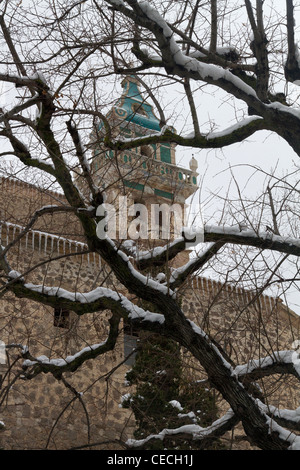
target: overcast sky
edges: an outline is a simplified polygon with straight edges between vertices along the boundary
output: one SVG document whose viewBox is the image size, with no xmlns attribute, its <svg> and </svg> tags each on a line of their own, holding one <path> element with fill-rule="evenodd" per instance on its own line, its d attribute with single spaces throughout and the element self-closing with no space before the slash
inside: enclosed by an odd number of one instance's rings
<svg viewBox="0 0 300 470">
<path fill-rule="evenodd" d="M 274 133 L 263 131 L 255 134 L 245 141 L 219 150 L 201 150 L 177 147 L 177 164 L 188 167 L 188 163 L 193 153 L 198 162 L 199 181 L 201 185 L 201 199 L 204 203 L 202 207 L 202 219 L 208 223 L 217 222 L 219 217 L 223 198 L 236 199 L 238 195 L 236 183 L 238 183 L 241 194 L 246 200 L 254 200 L 265 190 L 267 181 L 273 173 L 278 177 L 295 172 L 296 167 L 300 167 L 299 158 L 288 144 Z M 235 111 L 229 103 L 222 103 L 222 100 L 208 95 L 201 98 L 201 117 L 203 121 L 210 122 L 217 126 L 217 130 L 221 130 L 233 124 L 236 120 Z M 284 301 L 288 301 L 291 309 L 300 315 L 300 295 L 298 289 L 291 286 Z M 295 268 L 286 262 L 284 272 L 286 276 L 290 269 L 295 273 Z M 299 182 L 299 172 L 288 179 L 292 183 Z M 199 198 L 197 193 L 193 201 L 198 202 Z M 283 233 L 287 236 L 292 234 Z"/>
</svg>

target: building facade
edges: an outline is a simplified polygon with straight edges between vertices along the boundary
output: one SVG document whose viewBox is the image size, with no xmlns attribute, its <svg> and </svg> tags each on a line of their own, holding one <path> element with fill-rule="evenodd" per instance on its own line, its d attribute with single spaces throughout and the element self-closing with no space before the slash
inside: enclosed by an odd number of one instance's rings
<svg viewBox="0 0 300 470">
<path fill-rule="evenodd" d="M 131 412 L 121 406 L 122 397 L 129 393 L 124 375 L 133 362 L 126 358 L 135 340 L 134 335 L 124 325 L 114 350 L 87 362 L 74 373 L 67 373 L 59 380 L 49 373 L 42 373 L 28 381 L 22 378 L 22 360 L 17 354 L 17 347 L 0 365 L 0 420 L 6 424 L 0 433 L 0 447 L 4 449 L 63 449 L 92 447 L 99 449 L 119 449 L 134 430 L 134 419 Z M 109 268 L 96 253 L 89 253 L 78 221 L 68 213 L 41 216 L 32 229 L 18 240 L 19 235 L 37 209 L 52 204 L 66 205 L 67 201 L 62 194 L 9 178 L 0 180 L 1 208 L 1 246 L 6 247 L 14 241 L 7 255 L 13 270 L 26 278 L 26 282 L 59 288 L 83 294 L 99 286 L 109 287 L 126 294 L 111 274 Z M 299 338 L 299 318 L 278 299 L 263 296 L 195 275 L 181 287 L 179 293 L 187 315 L 215 337 L 236 363 L 245 363 L 252 359 L 279 349 L 290 349 L 294 340 Z M 126 197 L 126 205 L 139 204 L 149 209 L 154 205 L 177 205 L 183 209 L 187 200 L 197 189 L 197 165 L 192 157 L 189 170 L 176 166 L 175 147 L 171 143 L 143 145 L 131 151 L 112 152 L 103 145 L 104 131 L 103 122 L 91 134 L 92 155 L 91 168 L 95 184 L 104 189 L 107 197 L 106 203 L 120 209 L 119 203 Z M 65 358 L 101 344 L 106 340 L 110 311 L 79 316 L 71 311 L 44 306 L 27 299 L 18 298 L 8 292 L 1 298 L 0 337 L 2 343 L 27 346 L 33 356 L 53 360 Z M 115 136 L 134 139 L 162 131 L 160 121 L 155 115 L 152 107 L 141 94 L 138 81 L 129 76 L 123 83 L 123 95 L 107 116 Z M 270 396 L 276 391 L 278 404 L 292 408 L 298 407 L 298 390 L 292 381 L 279 390 L 278 383 L 269 383 Z M 146 237 L 139 241 L 141 249 L 150 248 L 162 243 L 161 239 Z M 187 250 L 174 260 L 173 266 L 182 266 L 190 256 Z M 74 171 L 74 181 L 84 193 L 85 189 L 80 173 Z M 116 238 L 120 239 L 122 221 L 117 217 Z M 163 222 L 158 219 L 155 226 L 160 234 L 163 229 Z M 171 237 L 175 226 L 172 218 L 170 225 Z M 141 233 L 141 223 L 135 225 L 136 232 Z M 136 220 L 137 213 L 131 213 L 132 218 Z M 203 372 L 199 369 L 199 378 Z"/>
</svg>

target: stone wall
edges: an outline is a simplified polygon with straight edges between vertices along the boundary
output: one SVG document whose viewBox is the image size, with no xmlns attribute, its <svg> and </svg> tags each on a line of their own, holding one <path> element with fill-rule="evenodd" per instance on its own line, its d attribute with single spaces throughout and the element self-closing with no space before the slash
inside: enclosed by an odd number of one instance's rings
<svg viewBox="0 0 300 470">
<path fill-rule="evenodd" d="M 280 299 L 264 295 L 257 296 L 257 293 L 245 290 L 204 278 L 194 277 L 187 282 L 181 290 L 183 308 L 187 315 L 208 333 L 222 348 L 235 365 L 243 365 L 257 359 L 266 357 L 277 351 L 293 349 L 293 342 L 300 337 L 300 318 L 292 311 L 287 308 Z M 266 404 L 275 406 L 281 409 L 295 409 L 299 407 L 300 391 L 299 382 L 292 376 L 281 376 L 277 374 L 257 381 L 257 385 L 264 395 Z M 225 444 L 235 449 L 247 449 L 252 447 L 246 441 L 241 425 L 239 425 L 232 434 L 225 436 Z M 194 377 L 200 379 L 206 379 L 207 375 L 193 360 L 184 354 L 185 359 L 193 371 Z M 228 410 L 229 406 L 220 396 L 216 395 L 217 404 L 221 415 Z"/>
<path fill-rule="evenodd" d="M 67 448 L 87 444 L 89 434 L 91 442 L 105 442 L 127 436 L 130 431 L 128 412 L 119 407 L 121 395 L 127 391 L 124 382 L 126 366 L 121 366 L 110 376 L 111 370 L 123 361 L 123 341 L 121 333 L 119 341 L 114 351 L 87 362 L 74 374 L 64 374 L 67 384 L 55 380 L 51 374 L 42 374 L 29 381 L 17 380 L 1 407 L 1 418 L 6 424 L 5 430 L 0 433 L 0 446 L 8 449 L 41 448 Z M 2 302 L 0 330 L 2 339 L 7 345 L 12 343 L 26 345 L 35 357 L 46 356 L 50 359 L 64 358 L 94 344 L 98 344 L 106 339 L 107 324 L 111 312 L 100 312 L 80 317 L 71 314 L 70 325 L 67 329 L 54 326 L 54 314 L 53 309 L 25 299 L 18 299 L 7 293 Z M 68 258 L 64 261 L 54 262 L 44 268 L 47 272 L 36 275 L 34 281 L 56 286 L 60 285 L 67 289 L 77 288 L 84 293 L 84 286 L 92 285 L 97 278 L 98 268 L 92 265 L 71 262 Z M 31 264 L 40 261 L 42 257 L 39 253 L 24 254 L 24 266 L 28 260 Z M 11 373 L 4 382 L 4 386 L 13 379 L 13 375 L 19 370 L 24 360 L 20 360 L 19 367 L 13 367 Z M 68 281 L 62 283 L 62 275 L 67 272 Z M 77 393 L 82 394 L 74 400 Z"/>
<path fill-rule="evenodd" d="M 6 396 L 0 395 L 0 420 L 5 422 L 5 430 L 0 432 L 0 448 L 11 449 L 66 449 L 98 442 L 98 448 L 119 448 L 118 440 L 124 440 L 132 434 L 134 421 L 128 410 L 120 408 L 121 396 L 129 391 L 124 382 L 125 373 L 128 367 L 121 363 L 124 359 L 124 341 L 122 331 L 116 347 L 113 351 L 86 363 L 74 374 L 65 374 L 65 382 L 56 380 L 51 374 L 41 374 L 28 382 L 14 376 L 21 369 L 22 359 L 10 370 L 9 363 L 1 367 L 0 374 L 4 379 L 2 392 L 8 383 L 14 383 Z M 291 349 L 292 342 L 300 337 L 298 317 L 286 308 L 280 300 L 265 296 L 256 297 L 255 293 L 201 278 L 193 277 L 180 290 L 183 308 L 187 315 L 216 339 L 235 362 L 241 364 L 280 349 Z M 99 257 L 92 254 L 78 254 L 87 249 L 75 217 L 60 214 L 49 218 L 42 218 L 28 236 L 10 250 L 9 259 L 12 268 L 26 275 L 26 282 L 56 286 L 72 291 L 86 292 L 102 284 L 108 277 L 109 270 Z M 13 343 L 27 345 L 34 356 L 44 355 L 50 358 L 63 358 L 87 347 L 105 340 L 110 312 L 98 312 L 80 317 L 71 312 L 68 329 L 55 326 L 53 309 L 25 299 L 18 299 L 8 292 L 1 300 L 0 325 L 0 339 L 7 344 Z M 65 200 L 59 193 L 51 192 L 46 193 L 33 186 L 2 179 L 2 207 L 1 242 L 4 246 L 17 236 L 20 226 L 24 226 L 37 208 L 50 204 L 66 204 Z M 299 390 L 293 380 L 285 379 L 283 386 L 277 378 L 261 384 L 268 389 L 269 402 L 288 408 L 296 408 L 299 402 Z M 184 355 L 187 365 L 193 372 L 193 377 L 204 377 L 201 367 Z M 30 270 L 38 264 L 39 269 Z M 186 259 L 183 253 L 181 262 Z"/>
<path fill-rule="evenodd" d="M 17 374 L 22 373 L 22 358 L 14 366 L 8 362 L 1 366 L 2 393 L 8 384 L 14 383 L 2 402 L 4 395 L 0 395 L 0 420 L 5 421 L 5 429 L 0 432 L 0 449 L 60 449 L 86 445 L 90 442 L 99 443 L 99 448 L 119 448 L 118 439 L 124 440 L 131 435 L 133 422 L 128 411 L 120 407 L 121 395 L 127 392 L 124 379 L 127 366 L 121 364 L 125 355 L 122 330 L 115 350 L 93 360 L 89 360 L 74 374 L 64 373 L 65 382 L 56 380 L 51 374 L 41 374 L 28 382 L 19 378 L 14 382 Z M 39 226 L 9 251 L 8 258 L 11 267 L 21 273 L 27 273 L 26 282 L 60 287 L 72 291 L 86 292 L 102 284 L 108 270 L 98 256 L 77 254 L 87 248 L 83 241 L 72 240 L 69 236 L 77 233 L 63 216 L 58 216 L 50 227 L 45 221 L 39 221 Z M 107 338 L 109 311 L 79 316 L 70 311 L 68 328 L 55 326 L 53 308 L 25 299 L 19 299 L 9 292 L 1 300 L 0 327 L 0 339 L 7 344 L 26 345 L 34 357 L 46 356 L 50 359 L 66 357 L 94 344 L 99 344 Z M 28 201 L 32 202 L 28 214 L 22 218 L 22 226 L 26 224 L 34 210 L 48 204 L 55 204 L 56 194 L 45 195 L 36 189 L 16 183 L 10 185 L 6 182 L 6 190 L 1 193 L 5 215 L 1 233 L 1 242 L 4 246 L 18 236 L 18 227 L 13 222 L 19 221 L 19 210 L 28 208 Z M 7 222 L 14 211 L 14 207 L 18 208 L 12 222 Z M 70 230 L 65 237 L 60 236 L 67 225 Z M 10 361 L 16 357 L 15 349 L 10 352 Z M 53 233 L 40 234 L 46 229 Z M 30 270 L 38 264 L 39 269 Z"/>
</svg>

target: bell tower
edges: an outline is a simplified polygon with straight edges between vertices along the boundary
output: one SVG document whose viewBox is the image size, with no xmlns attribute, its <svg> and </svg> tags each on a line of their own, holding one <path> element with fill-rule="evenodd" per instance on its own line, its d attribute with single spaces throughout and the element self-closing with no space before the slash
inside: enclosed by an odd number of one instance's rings
<svg viewBox="0 0 300 470">
<path fill-rule="evenodd" d="M 175 144 L 171 143 L 161 143 L 138 146 L 129 150 L 115 151 L 107 149 L 103 143 L 105 132 L 104 122 L 100 122 L 98 128 L 94 130 L 92 135 L 93 155 L 91 167 L 96 185 L 103 188 L 106 194 L 108 203 L 117 207 L 120 200 L 126 201 L 127 208 L 134 204 L 140 217 L 140 208 L 145 207 L 148 212 L 148 224 L 147 228 L 150 241 L 153 230 L 153 207 L 181 207 L 183 212 L 187 198 L 193 194 L 198 188 L 197 181 L 197 163 L 195 159 L 191 158 L 189 170 L 176 165 Z M 128 76 L 122 81 L 123 93 L 106 117 L 111 129 L 112 137 L 117 139 L 132 140 L 154 135 L 158 135 L 161 131 L 160 122 L 156 115 L 152 105 L 146 101 L 141 92 L 138 80 L 134 77 Z M 166 243 L 166 237 L 160 226 L 159 232 Z M 151 245 L 161 244 L 157 238 L 157 230 L 155 240 Z M 137 215 L 130 211 L 129 219 Z M 169 239 L 174 238 L 172 228 Z M 141 228 L 141 224 L 136 223 L 137 230 Z M 154 220 L 160 225 L 159 217 Z M 141 245 L 146 246 L 145 239 Z"/>
</svg>

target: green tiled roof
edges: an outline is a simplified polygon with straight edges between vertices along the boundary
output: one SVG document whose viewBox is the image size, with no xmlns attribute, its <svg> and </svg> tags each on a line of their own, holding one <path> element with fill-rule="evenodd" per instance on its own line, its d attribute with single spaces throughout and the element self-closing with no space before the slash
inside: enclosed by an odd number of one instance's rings
<svg viewBox="0 0 300 470">
<path fill-rule="evenodd" d="M 128 122 L 131 122 L 148 129 L 160 131 L 159 119 L 154 115 L 152 106 L 144 100 L 141 94 L 137 80 L 132 77 L 127 77 L 122 81 L 123 93 L 120 99 L 114 108 L 116 115 Z"/>
</svg>

